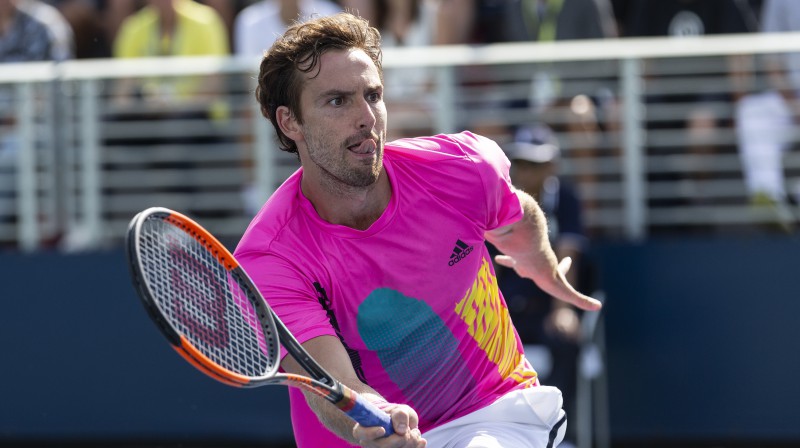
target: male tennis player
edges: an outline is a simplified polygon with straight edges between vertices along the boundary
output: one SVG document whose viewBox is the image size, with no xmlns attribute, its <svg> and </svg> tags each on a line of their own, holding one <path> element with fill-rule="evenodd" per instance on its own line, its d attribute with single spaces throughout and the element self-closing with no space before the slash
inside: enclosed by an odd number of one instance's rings
<svg viewBox="0 0 800 448">
<path fill-rule="evenodd" d="M 570 259 L 558 262 L 548 241 L 544 217 L 533 198 L 510 185 L 508 159 L 493 141 L 468 132 L 385 142 L 387 126 L 379 33 L 359 17 L 344 13 L 294 25 L 271 47 L 262 60 L 256 94 L 264 115 L 273 123 L 283 149 L 298 154 L 302 166 L 266 202 L 245 233 L 235 254 L 275 311 L 301 343 L 330 373 L 390 414 L 395 433 L 386 438 L 382 427 L 360 427 L 322 398 L 291 389 L 290 394 L 293 424 L 298 448 L 359 446 L 374 447 L 546 447 L 558 445 L 566 427 L 559 389 L 539 385 L 536 373 L 527 361 L 496 282 L 494 270 L 484 243 L 487 239 L 505 254 L 496 261 L 535 281 L 553 296 L 587 310 L 598 310 L 601 303 L 576 291 L 565 279 Z M 304 373 L 295 361 L 286 356 L 281 365 L 288 372 Z"/>
</svg>

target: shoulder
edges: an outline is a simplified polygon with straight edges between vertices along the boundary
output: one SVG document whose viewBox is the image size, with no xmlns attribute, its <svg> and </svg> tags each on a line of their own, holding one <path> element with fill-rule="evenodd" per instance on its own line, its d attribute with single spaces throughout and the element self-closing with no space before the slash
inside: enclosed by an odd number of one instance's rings
<svg viewBox="0 0 800 448">
<path fill-rule="evenodd" d="M 157 15 L 151 7 L 147 6 L 126 18 L 122 23 L 115 42 L 126 42 L 133 39 L 142 39 L 138 36 L 149 31 L 157 25 Z"/>
<path fill-rule="evenodd" d="M 387 144 L 386 155 L 393 165 L 426 183 L 447 182 L 490 184 L 495 183 L 500 178 L 507 178 L 510 162 L 500 147 L 491 139 L 467 131 L 455 134 L 441 134 L 436 136 L 401 139 Z"/>
<path fill-rule="evenodd" d="M 29 13 L 23 10 L 18 10 L 15 15 L 14 19 L 11 23 L 17 29 L 27 30 L 40 28 L 45 29 L 44 24 Z"/>
<path fill-rule="evenodd" d="M 34 12 L 27 8 L 20 7 L 17 11 L 15 20 L 19 23 L 20 28 L 24 30 L 28 33 L 46 33 L 48 30 L 47 23 L 40 17 L 33 13 Z"/>
<path fill-rule="evenodd" d="M 18 7 L 18 12 L 30 17 L 33 20 L 49 27 L 68 27 L 69 25 L 56 8 L 46 3 L 37 1 L 38 2 L 22 2 Z"/>
<path fill-rule="evenodd" d="M 213 7 L 196 2 L 192 0 L 177 0 L 175 6 L 178 13 L 184 17 L 200 24 L 215 25 L 223 25 L 222 19 Z"/>
<path fill-rule="evenodd" d="M 139 27 L 152 26 L 156 24 L 158 20 L 158 16 L 155 10 L 151 6 L 146 6 L 127 17 L 123 22 L 123 26 L 134 27 Z"/>
<path fill-rule="evenodd" d="M 487 138 L 467 131 L 455 134 L 443 134 L 427 137 L 406 138 L 387 143 L 387 152 L 395 154 L 402 158 L 432 161 L 449 161 L 461 159 L 466 159 L 477 161 L 483 159 L 506 158 L 497 143 Z"/>
</svg>

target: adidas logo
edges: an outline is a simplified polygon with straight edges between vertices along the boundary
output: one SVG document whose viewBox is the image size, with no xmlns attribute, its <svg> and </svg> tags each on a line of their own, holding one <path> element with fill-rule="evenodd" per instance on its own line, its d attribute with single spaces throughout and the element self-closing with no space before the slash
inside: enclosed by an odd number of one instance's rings
<svg viewBox="0 0 800 448">
<path fill-rule="evenodd" d="M 450 256 L 449 266 L 453 266 L 471 253 L 473 249 L 473 246 L 469 246 L 465 243 L 459 239 L 458 239 L 452 252 Z"/>
</svg>

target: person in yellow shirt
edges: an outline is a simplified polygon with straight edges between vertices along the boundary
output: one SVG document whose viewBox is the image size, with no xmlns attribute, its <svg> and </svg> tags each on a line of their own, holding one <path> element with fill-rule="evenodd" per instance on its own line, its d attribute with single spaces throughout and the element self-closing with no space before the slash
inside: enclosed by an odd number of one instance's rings
<svg viewBox="0 0 800 448">
<path fill-rule="evenodd" d="M 170 56 L 221 56 L 230 54 L 229 33 L 221 17 L 213 8 L 190 0 L 147 0 L 146 6 L 136 13 L 128 17 L 123 23 L 113 45 L 113 56 L 119 58 L 153 57 Z M 177 100 L 184 102 L 195 99 L 197 95 L 203 96 L 214 93 L 213 86 L 209 86 L 206 79 L 184 78 L 171 79 L 151 79 L 138 86 L 128 81 L 122 83 L 118 93 L 123 101 L 132 94 L 139 94 L 149 100 L 153 100 L 162 105 Z"/>
<path fill-rule="evenodd" d="M 133 137 L 115 137 L 105 142 L 109 145 L 162 146 L 168 148 L 228 143 L 227 128 L 231 114 L 226 89 L 225 74 L 198 75 L 131 77 L 118 80 L 113 89 L 115 107 L 110 119 L 119 122 L 128 122 L 161 124 L 167 132 L 144 133 Z M 215 56 L 226 56 L 230 54 L 228 29 L 215 9 L 192 0 L 147 0 L 144 7 L 124 20 L 114 41 L 112 54 L 117 59 Z M 226 212 L 195 206 L 198 202 L 194 197 L 205 191 L 215 191 L 214 187 L 197 178 L 194 174 L 199 165 L 180 156 L 181 152 L 175 152 L 172 156 L 146 165 L 153 170 L 168 170 L 173 178 L 185 179 L 179 187 L 170 188 L 170 192 L 180 195 L 183 209 L 197 216 L 223 216 Z"/>
</svg>

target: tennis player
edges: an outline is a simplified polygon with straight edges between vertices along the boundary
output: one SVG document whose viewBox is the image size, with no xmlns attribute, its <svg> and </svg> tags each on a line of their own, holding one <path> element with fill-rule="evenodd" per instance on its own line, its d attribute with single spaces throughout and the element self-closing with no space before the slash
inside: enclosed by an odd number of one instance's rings
<svg viewBox="0 0 800 448">
<path fill-rule="evenodd" d="M 390 414 L 395 434 L 385 437 L 382 427 L 360 427 L 324 399 L 291 388 L 290 397 L 293 427 L 298 447 L 548 447 L 558 445 L 566 427 L 560 390 L 539 384 L 534 368 L 527 362 L 497 283 L 485 240 L 492 242 L 503 254 L 496 261 L 533 280 L 553 296 L 587 310 L 598 310 L 601 303 L 576 291 L 565 278 L 570 259 L 558 261 L 548 241 L 545 220 L 535 200 L 510 184 L 508 160 L 495 142 L 468 132 L 385 142 L 387 127 L 379 33 L 360 17 L 343 13 L 292 25 L 262 58 L 256 95 L 263 112 L 276 129 L 282 149 L 297 154 L 302 165 L 268 200 L 245 232 L 235 254 L 273 308 L 297 339 L 330 373 Z M 304 373 L 291 357 L 283 357 L 282 368 L 289 372 Z"/>
</svg>

